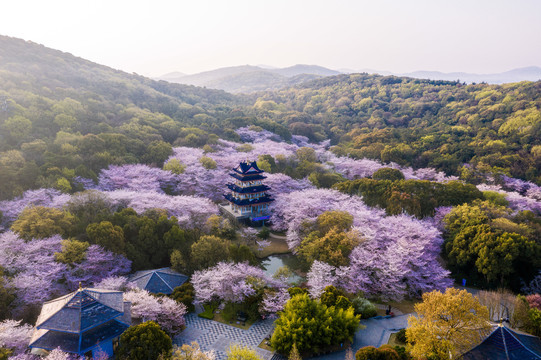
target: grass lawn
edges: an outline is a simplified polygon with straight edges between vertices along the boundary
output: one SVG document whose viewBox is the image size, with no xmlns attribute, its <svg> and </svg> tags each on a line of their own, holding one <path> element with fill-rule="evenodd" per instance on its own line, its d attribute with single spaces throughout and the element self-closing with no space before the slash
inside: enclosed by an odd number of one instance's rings
<svg viewBox="0 0 541 360">
<path fill-rule="evenodd" d="M 422 299 L 406 299 L 400 302 L 394 302 L 392 301 L 385 304 L 389 304 L 393 307 L 398 309 L 404 313 L 405 314 L 411 313 L 415 312 L 414 307 L 414 305 L 422 301 L 420 300 Z"/>
<path fill-rule="evenodd" d="M 273 348 L 266 344 L 268 340 L 264 339 L 258 346 L 258 347 L 269 351 L 274 352 L 274 349 Z"/>
<path fill-rule="evenodd" d="M 282 239 L 276 239 L 271 238 L 267 239 L 272 243 L 267 247 L 260 251 L 258 249 L 257 245 L 251 246 L 255 253 L 258 258 L 264 258 L 273 255 L 290 253 L 288 246 L 286 241 Z"/>
<path fill-rule="evenodd" d="M 245 330 L 248 330 L 250 327 L 254 322 L 249 320 L 245 322 L 245 326 L 240 322 L 236 321 L 236 320 L 231 323 L 223 318 L 222 314 L 220 313 L 214 313 L 214 319 L 212 320 L 216 321 L 232 326 Z"/>
<path fill-rule="evenodd" d="M 389 340 L 387 344 L 393 346 L 406 346 L 406 344 L 398 341 L 396 339 L 396 333 L 392 333 L 390 336 Z"/>
</svg>

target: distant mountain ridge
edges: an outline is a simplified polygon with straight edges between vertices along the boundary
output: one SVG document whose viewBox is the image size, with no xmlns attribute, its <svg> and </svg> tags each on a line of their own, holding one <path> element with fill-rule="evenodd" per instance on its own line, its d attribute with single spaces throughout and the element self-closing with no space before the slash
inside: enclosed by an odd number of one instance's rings
<svg viewBox="0 0 541 360">
<path fill-rule="evenodd" d="M 179 76 L 171 76 L 172 73 L 163 75 L 155 79 L 176 83 L 205 87 L 215 89 L 224 90 L 233 93 L 247 93 L 259 91 L 275 90 L 281 88 L 295 85 L 310 80 L 316 79 L 321 77 L 330 76 L 341 74 L 341 72 L 316 65 L 306 65 L 298 64 L 293 66 L 284 68 L 272 68 L 268 66 L 256 66 L 248 65 L 220 68 L 191 75 Z"/>
<path fill-rule="evenodd" d="M 446 73 L 437 71 L 428 71 L 422 70 L 406 73 L 396 73 L 371 69 L 352 70 L 348 69 L 333 70 L 321 66 L 297 64 L 293 66 L 284 68 L 275 68 L 265 65 L 252 66 L 248 65 L 221 68 L 190 75 L 185 75 L 178 72 L 166 74 L 156 78 L 158 80 L 164 80 L 169 82 L 218 89 L 233 93 L 249 93 L 259 91 L 275 90 L 323 77 L 349 73 L 373 73 L 386 76 L 391 75 L 423 79 L 457 81 L 469 83 L 478 83 L 485 82 L 491 84 L 499 84 L 526 81 L 534 81 L 541 80 L 541 67 L 534 66 L 514 69 L 502 73 L 482 74 L 459 72 Z"/>
</svg>

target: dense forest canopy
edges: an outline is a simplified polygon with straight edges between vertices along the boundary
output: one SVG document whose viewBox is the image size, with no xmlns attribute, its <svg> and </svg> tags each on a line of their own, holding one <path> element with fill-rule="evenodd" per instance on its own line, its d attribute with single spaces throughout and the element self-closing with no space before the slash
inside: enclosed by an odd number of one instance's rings
<svg viewBox="0 0 541 360">
<path fill-rule="evenodd" d="M 295 87 L 263 94 L 255 101 L 254 110 L 288 126 L 292 133 L 307 136 L 314 142 L 330 138 L 337 154 L 347 154 L 355 158 L 371 158 L 416 167 L 433 167 L 454 175 L 461 175 L 465 180 L 478 181 L 480 174 L 504 174 L 541 183 L 541 82 L 526 82 L 498 85 L 479 84 L 465 85 L 459 82 L 437 81 L 363 74 L 334 76 L 312 81 Z"/>
<path fill-rule="evenodd" d="M 335 154 L 361 158 L 369 158 L 416 168 L 432 167 L 473 183 L 478 183 L 493 175 L 507 175 L 541 184 L 541 81 L 499 85 L 464 85 L 459 82 L 436 81 L 363 74 L 341 75 L 327 77 L 282 90 L 247 96 L 233 95 L 220 91 L 158 81 L 112 69 L 33 43 L 7 37 L 0 37 L 0 177 L 0 199 L 9 199 L 30 188 L 53 187 L 65 191 L 78 190 L 72 179 L 77 176 L 95 179 L 100 170 L 112 164 L 143 163 L 160 166 L 171 153 L 171 146 L 202 146 L 216 142 L 218 138 L 239 141 L 239 136 L 233 130 L 245 126 L 256 125 L 289 140 L 292 134 L 306 136 L 314 142 L 330 139 Z"/>
</svg>

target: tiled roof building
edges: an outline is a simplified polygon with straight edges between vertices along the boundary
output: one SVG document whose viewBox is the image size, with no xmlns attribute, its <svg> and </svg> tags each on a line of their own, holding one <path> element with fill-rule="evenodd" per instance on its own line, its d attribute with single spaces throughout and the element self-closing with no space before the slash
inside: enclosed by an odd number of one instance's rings
<svg viewBox="0 0 541 360">
<path fill-rule="evenodd" d="M 113 343 L 131 325 L 130 302 L 123 302 L 123 293 L 118 291 L 84 288 L 54 300 L 44 303 L 29 345 L 32 349 L 52 350 L 58 347 L 63 351 L 89 357 L 101 352 L 113 356 Z"/>
<path fill-rule="evenodd" d="M 188 280 L 187 276 L 179 273 L 169 268 L 160 268 L 162 269 L 139 271 L 129 277 L 129 281 L 135 283 L 138 288 L 146 290 L 152 293 L 161 293 L 169 295 L 173 292 L 174 288 L 182 285 Z"/>
<path fill-rule="evenodd" d="M 504 326 L 497 326 L 494 330 L 483 342 L 460 357 L 461 360 L 480 360 L 484 359 L 497 360 L 541 360 L 541 340 L 537 337 L 530 335 L 517 333 Z"/>
</svg>

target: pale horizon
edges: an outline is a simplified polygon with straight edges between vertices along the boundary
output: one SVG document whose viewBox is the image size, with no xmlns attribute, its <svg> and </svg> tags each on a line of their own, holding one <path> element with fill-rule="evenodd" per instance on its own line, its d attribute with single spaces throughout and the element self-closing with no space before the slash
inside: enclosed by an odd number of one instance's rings
<svg viewBox="0 0 541 360">
<path fill-rule="evenodd" d="M 309 1 L 257 1 L 249 0 L 181 2 L 158 0 L 151 3 L 140 1 L 97 1 L 87 3 L 59 0 L 45 2 L 22 0 L 3 4 L 0 14 L 0 34 L 32 41 L 113 68 L 152 77 L 174 72 L 192 74 L 224 67 L 263 64 L 280 68 L 300 64 L 317 65 L 336 70 L 340 69 L 389 71 L 395 73 L 407 73 L 415 71 L 463 72 L 480 74 L 499 73 L 522 67 L 541 66 L 541 2 L 533 0 L 506 1 L 502 0 L 455 1 L 425 0 L 397 1 L 337 1 L 333 3 L 319 0 Z"/>
</svg>

